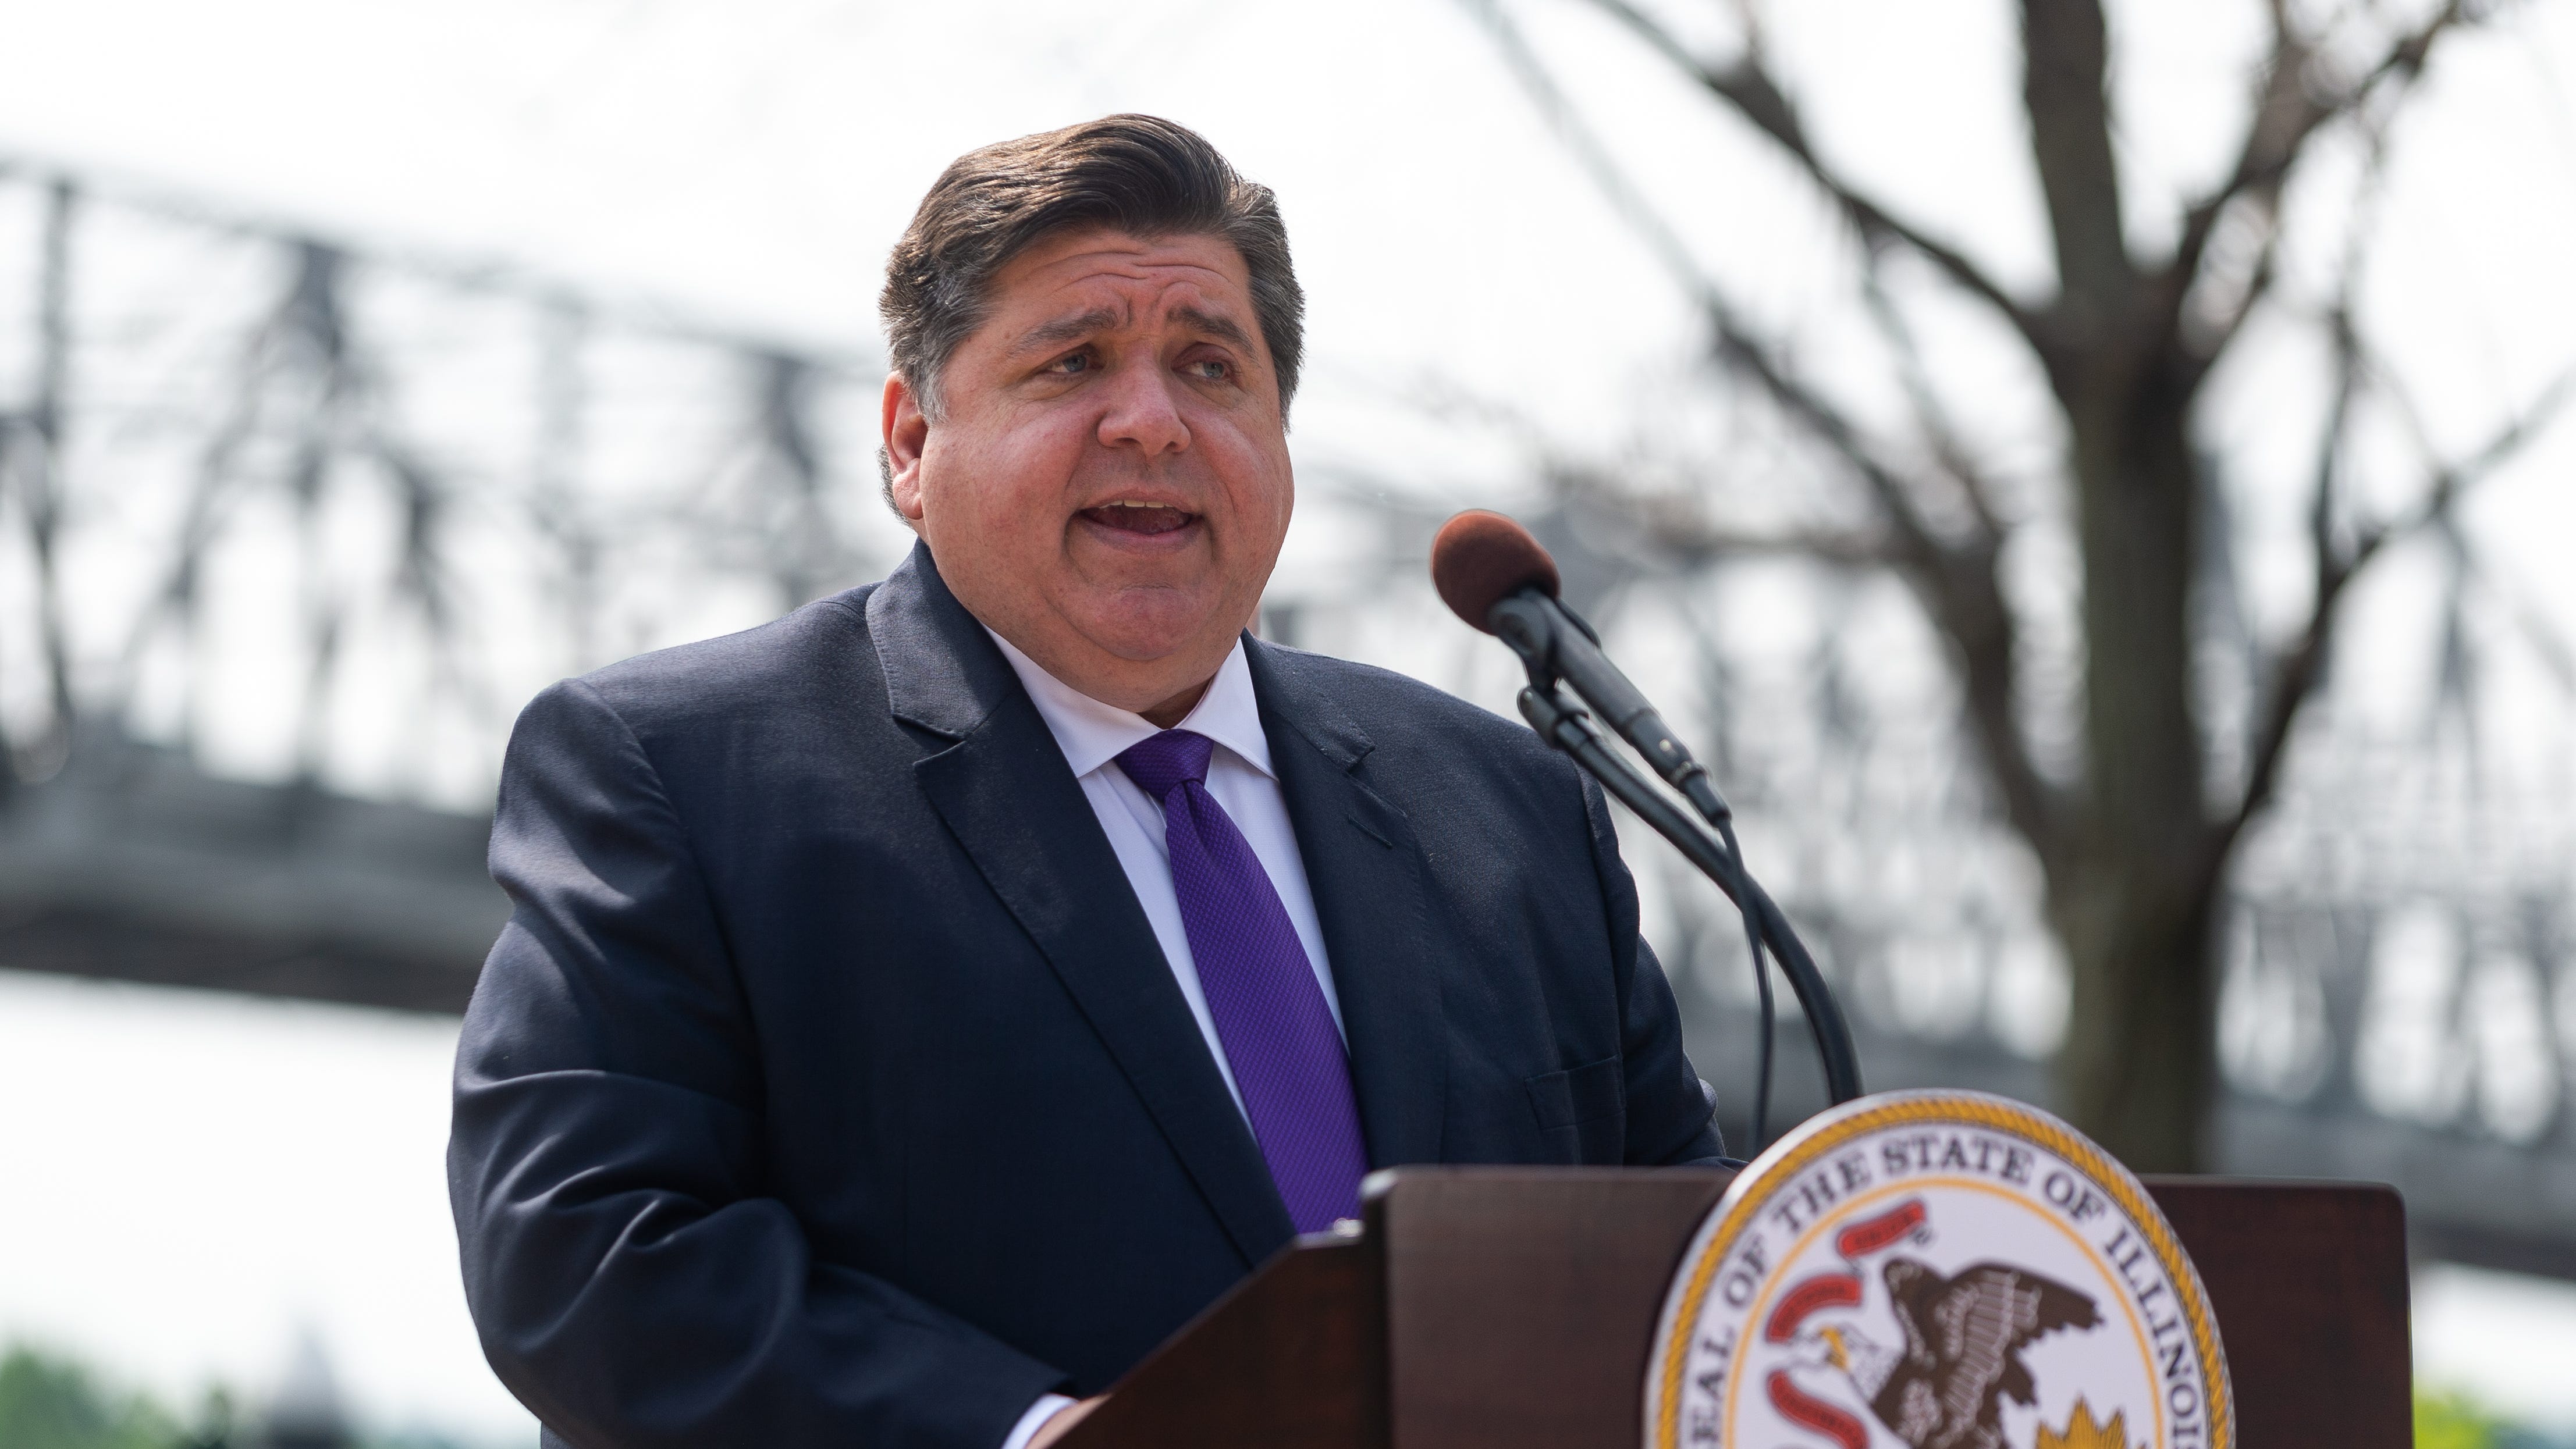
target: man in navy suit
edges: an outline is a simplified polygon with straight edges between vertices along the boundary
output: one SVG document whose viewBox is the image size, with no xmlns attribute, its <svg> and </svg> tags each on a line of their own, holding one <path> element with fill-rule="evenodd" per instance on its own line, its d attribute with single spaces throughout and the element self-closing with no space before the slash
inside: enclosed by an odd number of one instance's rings
<svg viewBox="0 0 2576 1449">
<path fill-rule="evenodd" d="M 1396 675 L 1263 643 L 1246 633 L 1288 527 L 1294 490 L 1283 426 L 1300 359 L 1302 303 L 1275 203 L 1195 135 L 1166 121 L 1123 115 L 970 153 L 939 179 L 892 258 L 884 300 L 894 362 L 883 409 L 887 498 L 920 539 L 896 573 L 746 633 L 644 656 L 547 689 L 520 718 L 503 772 L 490 858 L 515 910 L 480 979 L 460 1046 L 449 1170 L 469 1300 L 490 1360 L 558 1442 L 584 1446 L 1029 1446 L 1049 1443 L 1158 1342 L 1292 1238 L 1355 1211 L 1362 1172 L 1408 1162 L 1679 1164 L 1721 1152 L 1599 791 L 1523 728 Z"/>
</svg>

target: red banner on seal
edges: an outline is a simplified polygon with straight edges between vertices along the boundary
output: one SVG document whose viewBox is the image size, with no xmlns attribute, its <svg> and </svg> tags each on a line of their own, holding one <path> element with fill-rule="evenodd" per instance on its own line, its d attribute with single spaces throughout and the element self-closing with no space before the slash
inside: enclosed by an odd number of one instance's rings
<svg viewBox="0 0 2576 1449">
<path fill-rule="evenodd" d="M 1857 1417 L 1832 1404 L 1805 1393 L 1790 1378 L 1786 1371 L 1774 1371 L 1768 1377 L 1766 1386 L 1769 1399 L 1781 1415 L 1792 1422 L 1833 1439 L 1845 1449 L 1868 1449 L 1867 1429 Z"/>
<path fill-rule="evenodd" d="M 1890 1246 L 1921 1231 L 1927 1220 L 1927 1211 L 1922 1199 L 1907 1200 L 1886 1212 L 1857 1222 L 1841 1230 L 1836 1237 L 1836 1251 L 1847 1260 L 1855 1260 Z"/>
</svg>

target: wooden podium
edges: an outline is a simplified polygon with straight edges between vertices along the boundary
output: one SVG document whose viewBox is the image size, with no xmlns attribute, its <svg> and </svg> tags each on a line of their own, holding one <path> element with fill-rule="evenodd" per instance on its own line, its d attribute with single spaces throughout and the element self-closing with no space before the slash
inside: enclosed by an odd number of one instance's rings
<svg viewBox="0 0 2576 1449">
<path fill-rule="evenodd" d="M 1686 1242 L 1732 1177 L 1710 1170 L 1403 1168 L 1369 1201 L 1360 1237 L 1301 1239 L 1198 1318 L 1123 1380 L 1107 1403 L 1061 1442 L 1073 1449 L 1631 1449 L 1641 1443 L 1641 1398 L 1653 1324 Z M 2238 1444 L 2254 1449 L 2406 1449 L 2412 1442 L 2407 1264 L 2401 1199 L 2385 1186 L 2149 1177 L 2145 1181 L 2195 1261 L 2216 1309 L 2234 1388 Z"/>
</svg>

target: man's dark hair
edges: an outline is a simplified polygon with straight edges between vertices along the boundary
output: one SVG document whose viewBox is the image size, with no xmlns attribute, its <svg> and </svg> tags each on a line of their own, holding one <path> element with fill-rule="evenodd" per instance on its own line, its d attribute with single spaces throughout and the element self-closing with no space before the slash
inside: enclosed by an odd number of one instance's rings
<svg viewBox="0 0 2576 1449">
<path fill-rule="evenodd" d="M 1069 226 L 1106 226 L 1144 237 L 1203 234 L 1230 242 L 1246 264 L 1257 322 L 1275 369 L 1283 417 L 1296 387 L 1301 359 L 1303 301 L 1275 197 L 1268 188 L 1246 180 L 1200 135 L 1167 119 L 1122 113 L 977 149 L 953 161 L 928 192 L 889 260 L 880 306 L 889 337 L 891 367 L 908 379 L 926 416 L 940 415 L 940 371 L 983 319 L 994 277 L 1040 237 Z"/>
</svg>

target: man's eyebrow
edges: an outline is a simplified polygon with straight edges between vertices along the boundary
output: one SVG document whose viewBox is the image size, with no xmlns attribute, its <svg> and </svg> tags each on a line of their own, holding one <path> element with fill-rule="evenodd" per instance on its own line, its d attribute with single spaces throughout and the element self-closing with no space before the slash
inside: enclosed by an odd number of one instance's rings
<svg viewBox="0 0 2576 1449">
<path fill-rule="evenodd" d="M 1043 323 L 1027 331 L 1012 345 L 1009 356 L 1016 357 L 1043 352 L 1124 324 L 1129 316 L 1123 309 L 1104 307 Z M 1239 324 L 1224 316 L 1186 305 L 1175 308 L 1172 317 L 1199 332 L 1229 343 L 1251 354 L 1259 352 L 1250 334 Z"/>
<path fill-rule="evenodd" d="M 1188 306 L 1175 309 L 1175 317 L 1202 332 L 1228 342 L 1249 353 L 1257 353 L 1258 349 L 1245 329 L 1231 319 Z"/>
<path fill-rule="evenodd" d="M 1057 319 L 1040 325 L 1023 334 L 1011 348 L 1012 357 L 1047 350 L 1067 342 L 1075 341 L 1121 324 L 1122 316 L 1117 309 L 1102 307 L 1081 314 Z"/>
</svg>

